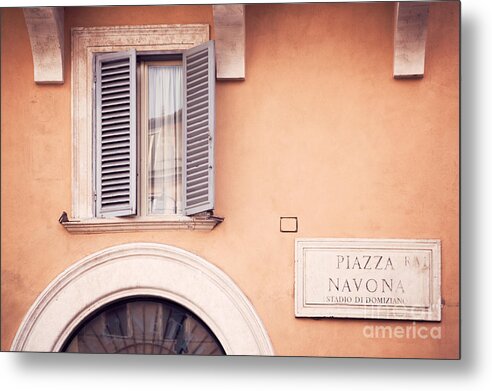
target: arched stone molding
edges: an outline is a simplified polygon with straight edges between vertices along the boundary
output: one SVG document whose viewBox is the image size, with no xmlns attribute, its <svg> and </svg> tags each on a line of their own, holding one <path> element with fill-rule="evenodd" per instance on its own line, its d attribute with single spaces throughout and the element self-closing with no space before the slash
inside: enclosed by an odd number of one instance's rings
<svg viewBox="0 0 492 391">
<path fill-rule="evenodd" d="M 184 250 L 167 245 L 152 243 L 132 243 L 112 247 L 85 257 L 63 272 L 46 288 L 31 307 L 18 330 L 11 347 L 11 351 L 59 351 L 68 337 L 81 321 L 91 313 L 107 303 L 126 297 L 148 295 L 169 299 L 190 309 L 206 323 L 217 337 L 228 355 L 274 355 L 273 348 L 265 328 L 250 302 L 234 282 L 222 271 L 202 258 Z"/>
</svg>

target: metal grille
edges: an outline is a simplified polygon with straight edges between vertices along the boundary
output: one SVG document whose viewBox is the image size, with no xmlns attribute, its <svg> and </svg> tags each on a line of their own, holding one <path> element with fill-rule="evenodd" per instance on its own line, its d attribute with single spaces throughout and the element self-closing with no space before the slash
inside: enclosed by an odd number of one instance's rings
<svg viewBox="0 0 492 391">
<path fill-rule="evenodd" d="M 213 209 L 213 152 L 215 73 L 214 51 L 213 40 L 187 51 L 184 55 L 185 75 L 185 186 L 185 210 L 188 215 Z"/>
<path fill-rule="evenodd" d="M 120 53 L 101 55 L 98 59 L 96 69 L 96 91 L 97 161 L 97 205 L 98 215 L 102 217 L 111 216 L 121 216 L 135 214 L 135 140 L 136 134 L 135 105 L 135 52 L 121 52 Z"/>
<path fill-rule="evenodd" d="M 225 355 L 224 351 L 217 339 L 207 326 L 195 315 L 185 308 L 172 302 L 151 298 L 136 298 L 114 303 L 102 309 L 85 321 L 81 325 L 68 340 L 63 350 L 67 352 L 94 353 L 160 354 L 164 355 L 173 354 L 196 355 Z"/>
</svg>

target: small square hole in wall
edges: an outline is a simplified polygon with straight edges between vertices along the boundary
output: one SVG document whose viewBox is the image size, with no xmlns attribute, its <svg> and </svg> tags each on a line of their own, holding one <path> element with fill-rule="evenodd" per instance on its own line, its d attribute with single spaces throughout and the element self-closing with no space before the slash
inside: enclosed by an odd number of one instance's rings
<svg viewBox="0 0 492 391">
<path fill-rule="evenodd" d="M 298 221 L 297 217 L 280 217 L 280 232 L 293 233 L 298 232 Z"/>
</svg>

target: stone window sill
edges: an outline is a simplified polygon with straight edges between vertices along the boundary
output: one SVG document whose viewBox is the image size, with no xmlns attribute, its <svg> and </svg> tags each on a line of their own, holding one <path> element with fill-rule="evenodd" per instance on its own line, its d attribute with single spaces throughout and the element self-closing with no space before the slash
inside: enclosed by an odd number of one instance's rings
<svg viewBox="0 0 492 391">
<path fill-rule="evenodd" d="M 147 231 L 174 230 L 190 230 L 211 231 L 220 223 L 225 219 L 215 216 L 201 216 L 197 217 L 179 216 L 161 217 L 161 218 L 140 217 L 128 218 L 116 218 L 98 219 L 98 218 L 79 220 L 66 220 L 60 222 L 67 231 L 74 234 L 88 234 L 105 233 L 124 232 Z"/>
</svg>

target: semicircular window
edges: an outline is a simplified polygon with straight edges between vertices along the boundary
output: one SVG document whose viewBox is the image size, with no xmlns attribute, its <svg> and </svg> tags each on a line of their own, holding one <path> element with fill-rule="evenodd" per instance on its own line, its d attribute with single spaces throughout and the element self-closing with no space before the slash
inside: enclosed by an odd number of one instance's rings
<svg viewBox="0 0 492 391">
<path fill-rule="evenodd" d="M 172 354 L 199 355 L 224 355 L 225 353 L 217 338 L 202 320 L 183 306 L 161 299 L 148 297 L 127 299 L 109 304 L 87 318 L 72 334 L 65 344 L 62 352 L 99 353 L 159 354 L 165 355 Z"/>
</svg>

